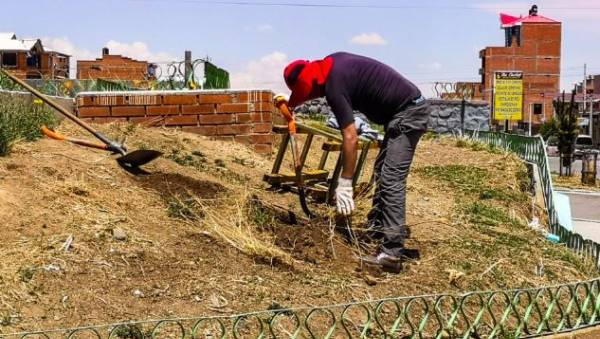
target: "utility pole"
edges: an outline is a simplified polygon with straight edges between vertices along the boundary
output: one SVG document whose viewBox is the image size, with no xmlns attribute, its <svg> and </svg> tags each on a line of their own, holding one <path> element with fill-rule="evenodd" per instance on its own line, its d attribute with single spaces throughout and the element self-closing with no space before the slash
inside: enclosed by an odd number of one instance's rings
<svg viewBox="0 0 600 339">
<path fill-rule="evenodd" d="M 582 115 L 585 114 L 587 103 L 587 64 L 583 63 L 583 86 L 581 86 L 581 90 L 583 94 L 583 106 Z M 592 145 L 594 142 L 594 138 L 592 130 L 594 123 L 594 117 L 592 113 L 594 104 L 593 99 L 590 105 L 590 119 L 588 123 L 590 139 L 592 139 Z"/>
<path fill-rule="evenodd" d="M 186 50 L 185 53 L 185 57 L 184 62 L 185 66 L 184 71 L 184 82 L 185 86 L 189 88 L 190 84 L 190 79 L 192 75 L 193 70 L 192 61 L 192 52 Z"/>
</svg>

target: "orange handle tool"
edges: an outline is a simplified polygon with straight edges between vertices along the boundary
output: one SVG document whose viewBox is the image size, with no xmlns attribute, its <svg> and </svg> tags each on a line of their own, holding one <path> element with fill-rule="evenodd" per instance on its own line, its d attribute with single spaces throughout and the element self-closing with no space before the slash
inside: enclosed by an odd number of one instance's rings
<svg viewBox="0 0 600 339">
<path fill-rule="evenodd" d="M 103 150 L 107 150 L 107 146 L 103 144 L 98 144 L 84 140 L 70 138 L 60 134 L 47 128 L 46 126 L 42 126 L 41 129 L 42 133 L 48 137 L 55 140 L 66 141 L 79 145 L 94 148 Z"/>
<path fill-rule="evenodd" d="M 278 100 L 275 104 L 277 108 L 281 111 L 282 114 L 288 123 L 288 129 L 290 134 L 296 134 L 296 125 L 294 117 L 289 108 L 286 101 L 284 100 Z"/>
</svg>

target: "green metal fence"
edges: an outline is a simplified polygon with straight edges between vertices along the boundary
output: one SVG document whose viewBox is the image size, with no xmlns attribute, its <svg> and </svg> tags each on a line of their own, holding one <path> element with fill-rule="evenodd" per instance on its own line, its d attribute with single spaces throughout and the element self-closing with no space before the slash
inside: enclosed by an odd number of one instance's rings
<svg viewBox="0 0 600 339">
<path fill-rule="evenodd" d="M 134 322 L 60 330 L 0 335 L 0 338 L 185 338 L 496 338 L 526 338 L 591 326 L 597 324 L 600 313 L 600 279 L 550 287 L 491 292 L 475 292 L 462 295 L 427 295 L 414 297 L 396 298 L 312 308 L 274 310 L 230 316 L 195 318 L 165 319 L 153 321 Z"/>
<path fill-rule="evenodd" d="M 272 310 L 228 316 L 166 319 L 34 332 L 6 334 L 0 333 L 0 338 L 136 338 L 341 338 L 530 338 L 600 325 L 600 278 L 593 280 L 548 287 L 485 292 L 474 292 L 458 295 L 444 294 L 394 298 L 318 307 Z M 565 243 L 579 254 L 592 257 L 597 261 L 600 248 L 596 243 L 582 240 L 580 236 L 565 229 L 559 224 L 552 198 L 552 184 L 543 140 L 538 137 L 527 137 L 486 132 L 471 133 L 473 139 L 515 152 L 525 160 L 538 165 L 552 229 Z"/>
<path fill-rule="evenodd" d="M 526 161 L 536 164 L 538 168 L 550 225 L 551 232 L 560 237 L 560 241 L 579 254 L 591 258 L 598 266 L 600 253 L 600 244 L 596 243 L 589 239 L 585 239 L 580 235 L 571 231 L 560 225 L 555 207 L 553 196 L 553 187 L 545 143 L 541 136 L 534 136 L 532 137 L 491 132 L 471 132 L 471 137 L 476 140 L 504 149 L 512 151 Z"/>
</svg>

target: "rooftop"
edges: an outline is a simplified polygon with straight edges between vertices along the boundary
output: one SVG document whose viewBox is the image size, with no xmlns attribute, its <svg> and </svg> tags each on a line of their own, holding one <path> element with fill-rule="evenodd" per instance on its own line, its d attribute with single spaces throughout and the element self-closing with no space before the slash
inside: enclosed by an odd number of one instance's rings
<svg viewBox="0 0 600 339">
<path fill-rule="evenodd" d="M 500 13 L 501 28 L 505 28 L 522 25 L 524 23 L 559 23 L 561 22 L 539 15 L 538 14 L 538 10 L 536 5 L 533 5 L 529 12 L 529 15 L 525 17 L 521 15 L 518 17 L 504 13 Z"/>
<path fill-rule="evenodd" d="M 41 49 L 44 50 L 40 40 L 38 39 L 17 39 L 16 34 L 11 32 L 5 33 L 0 32 L 0 50 L 21 51 L 30 51 L 38 44 Z"/>
</svg>

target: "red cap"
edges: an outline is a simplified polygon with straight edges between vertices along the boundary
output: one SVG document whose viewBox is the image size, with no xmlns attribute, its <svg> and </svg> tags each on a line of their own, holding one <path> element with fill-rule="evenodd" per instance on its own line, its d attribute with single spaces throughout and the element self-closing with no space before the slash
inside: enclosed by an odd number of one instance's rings
<svg viewBox="0 0 600 339">
<path fill-rule="evenodd" d="M 315 80 L 320 85 L 325 84 L 326 78 L 333 65 L 333 59 L 329 57 L 325 59 L 311 62 L 304 60 L 297 60 L 289 64 L 284 71 L 284 78 L 287 86 L 292 92 L 289 102 L 289 106 L 295 107 L 308 100 L 312 99 L 311 96 L 313 84 Z"/>
</svg>

